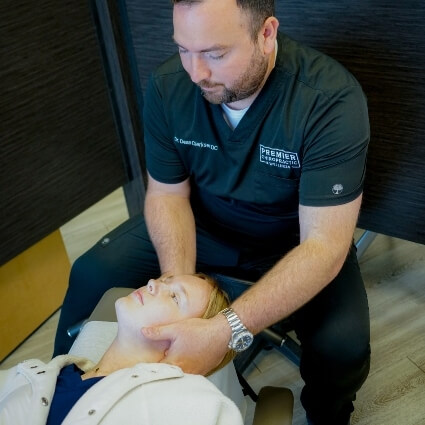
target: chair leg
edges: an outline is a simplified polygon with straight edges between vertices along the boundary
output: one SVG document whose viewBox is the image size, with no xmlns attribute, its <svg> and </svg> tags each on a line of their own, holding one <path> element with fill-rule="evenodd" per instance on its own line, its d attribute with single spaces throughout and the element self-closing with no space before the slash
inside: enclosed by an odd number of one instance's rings
<svg viewBox="0 0 425 425">
<path fill-rule="evenodd" d="M 237 376 L 240 384 L 242 388 L 244 396 L 245 395 L 249 395 L 251 399 L 255 402 L 257 402 L 258 398 L 258 396 L 253 389 L 246 380 L 241 373 L 237 372 Z"/>
<path fill-rule="evenodd" d="M 295 340 L 285 333 L 281 334 L 276 332 L 270 328 L 266 328 L 262 332 L 263 337 L 268 341 L 280 352 L 297 366 L 299 367 L 300 365 L 301 352 L 302 350 L 299 344 Z"/>
<path fill-rule="evenodd" d="M 67 335 L 71 338 L 73 338 L 77 336 L 80 332 L 83 327 L 87 321 L 87 319 L 85 319 L 71 326 L 67 329 Z"/>
</svg>

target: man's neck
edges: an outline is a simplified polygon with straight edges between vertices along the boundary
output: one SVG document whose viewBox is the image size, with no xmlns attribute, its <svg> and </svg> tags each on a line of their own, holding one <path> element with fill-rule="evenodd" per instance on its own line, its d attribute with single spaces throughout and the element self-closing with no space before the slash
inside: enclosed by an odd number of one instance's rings
<svg viewBox="0 0 425 425">
<path fill-rule="evenodd" d="M 275 67 L 277 52 L 277 42 L 276 42 L 274 50 L 270 55 L 268 63 L 268 67 L 264 78 L 261 85 L 255 93 L 247 98 L 234 102 L 225 105 L 231 109 L 238 110 L 245 109 L 252 105 L 252 104 L 261 91 L 265 84 L 270 74 Z"/>
</svg>

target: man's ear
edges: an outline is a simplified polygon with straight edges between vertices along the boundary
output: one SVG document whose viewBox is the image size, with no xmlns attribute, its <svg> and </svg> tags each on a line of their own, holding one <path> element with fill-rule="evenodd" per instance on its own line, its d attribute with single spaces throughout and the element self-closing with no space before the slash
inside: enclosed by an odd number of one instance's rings
<svg viewBox="0 0 425 425">
<path fill-rule="evenodd" d="M 262 44 L 263 53 L 266 55 L 271 54 L 274 50 L 275 46 L 275 42 L 279 25 L 279 22 L 276 17 L 272 16 L 267 18 L 262 27 L 260 34 L 260 41 Z"/>
</svg>

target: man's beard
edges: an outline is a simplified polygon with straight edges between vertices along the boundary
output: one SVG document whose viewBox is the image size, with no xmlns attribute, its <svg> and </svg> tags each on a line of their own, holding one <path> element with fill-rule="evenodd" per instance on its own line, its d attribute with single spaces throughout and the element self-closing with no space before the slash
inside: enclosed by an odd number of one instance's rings
<svg viewBox="0 0 425 425">
<path fill-rule="evenodd" d="M 245 99 L 253 95 L 260 88 L 264 81 L 268 66 L 268 61 L 259 54 L 257 49 L 253 54 L 250 62 L 245 72 L 236 80 L 232 86 L 228 88 L 221 84 L 213 83 L 206 81 L 202 81 L 198 84 L 202 91 L 202 94 L 207 101 L 214 104 L 231 103 Z M 202 90 L 202 88 L 208 88 L 219 87 L 219 86 L 223 89 L 219 92 L 209 92 Z"/>
</svg>

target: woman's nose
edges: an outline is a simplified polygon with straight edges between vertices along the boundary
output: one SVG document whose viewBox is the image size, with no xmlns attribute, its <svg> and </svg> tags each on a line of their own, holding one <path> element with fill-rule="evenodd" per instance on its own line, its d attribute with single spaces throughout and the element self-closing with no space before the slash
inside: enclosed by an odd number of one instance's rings
<svg viewBox="0 0 425 425">
<path fill-rule="evenodd" d="M 165 293 L 168 291 L 168 287 L 166 283 L 165 283 L 160 279 L 150 279 L 148 282 L 147 286 L 148 292 L 152 295 L 157 295 L 160 293 Z"/>
<path fill-rule="evenodd" d="M 156 280 L 152 279 L 150 279 L 147 284 L 147 289 L 150 294 L 154 295 L 157 291 L 157 289 L 158 285 Z"/>
</svg>

